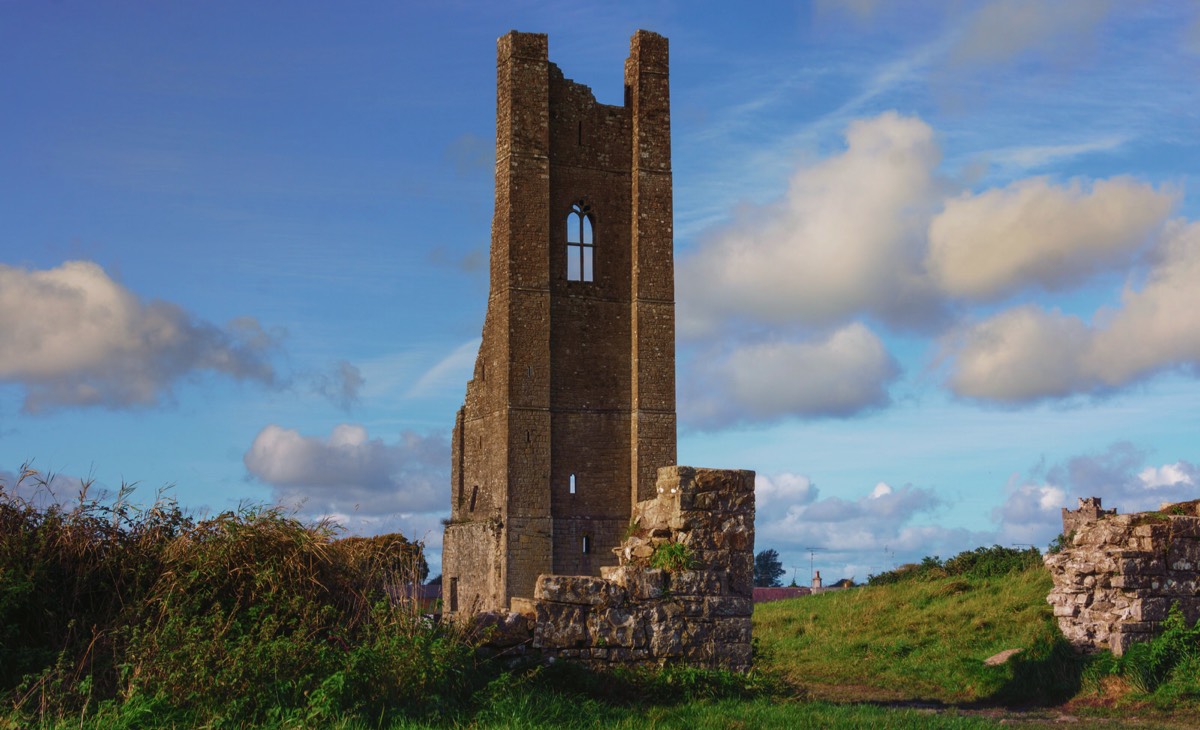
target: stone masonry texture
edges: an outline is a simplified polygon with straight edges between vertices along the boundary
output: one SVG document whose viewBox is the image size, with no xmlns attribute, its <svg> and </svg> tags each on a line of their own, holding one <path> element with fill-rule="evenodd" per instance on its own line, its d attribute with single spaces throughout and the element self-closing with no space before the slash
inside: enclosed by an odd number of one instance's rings
<svg viewBox="0 0 1200 730">
<path fill-rule="evenodd" d="M 1054 587 L 1048 598 L 1064 636 L 1077 648 L 1087 651 L 1109 649 L 1118 656 L 1133 643 L 1154 637 L 1172 604 L 1177 602 L 1189 624 L 1200 619 L 1200 500 L 1164 506 L 1157 512 L 1117 515 L 1114 510 L 1101 510 L 1099 498 L 1081 499 L 1079 510 L 1063 510 L 1064 534 L 1069 536 L 1068 544 L 1061 552 L 1043 557 L 1053 577 Z"/>
<path fill-rule="evenodd" d="M 478 357 L 452 435 L 451 518 L 445 532 L 442 573 L 450 613 L 506 610 L 514 599 L 532 599 L 541 574 L 599 575 L 602 568 L 618 564 L 614 552 L 639 501 L 654 497 L 657 470 L 676 461 L 672 175 L 667 39 L 647 31 L 635 33 L 624 69 L 624 102 L 620 107 L 597 103 L 590 89 L 569 79 L 549 60 L 547 36 L 513 31 L 498 40 L 495 204 L 491 242 L 489 299 Z M 586 214 L 592 260 L 586 276 L 572 275 L 569 230 L 579 231 L 578 209 Z"/>
<path fill-rule="evenodd" d="M 655 497 L 638 503 L 625 540 L 613 550 L 619 565 L 602 568 L 602 577 L 545 574 L 539 576 L 532 608 L 535 619 L 532 645 L 545 656 L 567 658 L 598 666 L 612 663 L 659 665 L 675 662 L 737 670 L 749 669 L 751 658 L 751 615 L 753 607 L 754 472 L 670 467 L 659 469 Z M 654 553 L 676 544 L 695 562 L 668 570 L 653 566 Z"/>
</svg>

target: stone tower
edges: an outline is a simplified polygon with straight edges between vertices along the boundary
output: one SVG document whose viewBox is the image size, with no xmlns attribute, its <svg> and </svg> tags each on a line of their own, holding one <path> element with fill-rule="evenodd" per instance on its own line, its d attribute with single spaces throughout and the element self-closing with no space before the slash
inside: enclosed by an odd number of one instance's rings
<svg viewBox="0 0 1200 730">
<path fill-rule="evenodd" d="M 612 551 L 626 532 L 634 504 L 655 495 L 656 469 L 676 462 L 672 192 L 667 39 L 652 32 L 637 31 L 625 64 L 623 106 L 599 105 L 588 87 L 570 81 L 548 58 L 547 35 L 511 32 L 498 40 L 495 199 L 490 262 L 490 291 L 482 342 L 453 435 L 451 515 L 443 544 L 443 589 L 448 611 L 506 609 L 512 597 L 532 598 L 537 577 L 546 573 L 594 575 L 616 561 Z"/>
</svg>

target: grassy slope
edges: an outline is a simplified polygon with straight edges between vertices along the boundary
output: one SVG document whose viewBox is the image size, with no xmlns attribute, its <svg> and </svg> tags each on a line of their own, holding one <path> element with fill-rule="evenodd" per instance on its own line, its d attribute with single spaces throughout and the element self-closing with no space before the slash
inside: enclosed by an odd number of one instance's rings
<svg viewBox="0 0 1200 730">
<path fill-rule="evenodd" d="M 843 699 L 930 699 L 959 702 L 1013 695 L 1054 644 L 1056 635 L 1051 610 L 1044 600 L 1052 585 L 1048 574 L 1041 568 L 1003 577 L 971 580 L 954 578 L 869 587 L 760 605 L 754 613 L 754 632 L 764 656 L 761 665 L 782 673 L 791 683 L 806 686 L 813 695 Z M 1002 650 L 1021 648 L 1027 661 L 1015 661 L 1000 667 L 985 667 L 983 660 Z"/>
</svg>

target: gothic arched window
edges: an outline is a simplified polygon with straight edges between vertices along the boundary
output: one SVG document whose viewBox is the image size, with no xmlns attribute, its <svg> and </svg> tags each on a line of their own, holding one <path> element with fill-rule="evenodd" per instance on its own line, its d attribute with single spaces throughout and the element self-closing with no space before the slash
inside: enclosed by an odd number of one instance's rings
<svg viewBox="0 0 1200 730">
<path fill-rule="evenodd" d="M 593 222 L 589 207 L 582 202 L 574 203 L 567 220 L 567 280 L 589 282 L 594 281 L 594 259 Z"/>
</svg>

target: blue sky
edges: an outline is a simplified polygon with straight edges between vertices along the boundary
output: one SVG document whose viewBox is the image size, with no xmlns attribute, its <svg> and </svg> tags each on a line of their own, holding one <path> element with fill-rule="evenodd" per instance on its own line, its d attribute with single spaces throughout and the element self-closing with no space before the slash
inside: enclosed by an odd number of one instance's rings
<svg viewBox="0 0 1200 730">
<path fill-rule="evenodd" d="M 755 469 L 759 475 L 758 548 L 775 547 L 805 580 L 809 546 L 826 577 L 865 576 L 901 562 L 992 543 L 1045 545 L 1059 530 L 1058 509 L 1090 494 L 1127 512 L 1200 495 L 1200 90 L 1200 3 L 994 0 L 937 3 L 856 1 L 841 3 L 503 3 L 0 3 L 0 434 L 0 474 L 7 482 L 30 459 L 66 494 L 84 477 L 107 489 L 138 481 L 144 501 L 165 484 L 184 506 L 211 514 L 247 502 L 286 502 L 307 518 L 331 514 L 357 534 L 397 529 L 427 542 L 436 565 L 449 492 L 449 433 L 472 366 L 486 305 L 495 103 L 495 39 L 510 29 L 549 33 L 552 60 L 606 103 L 620 103 L 629 35 L 644 27 L 671 39 L 681 464 Z"/>
</svg>

